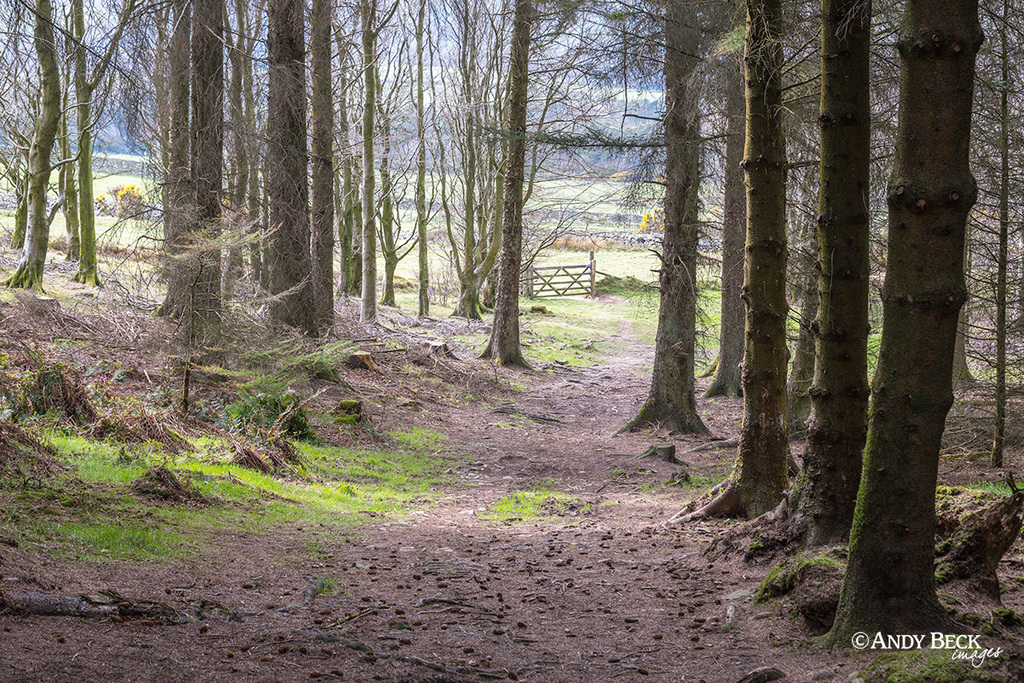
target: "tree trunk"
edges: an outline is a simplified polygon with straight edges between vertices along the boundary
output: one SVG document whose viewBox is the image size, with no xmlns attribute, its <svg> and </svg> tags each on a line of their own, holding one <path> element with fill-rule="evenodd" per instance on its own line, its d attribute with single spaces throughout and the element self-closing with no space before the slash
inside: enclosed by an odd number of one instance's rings
<svg viewBox="0 0 1024 683">
<path fill-rule="evenodd" d="M 787 484 L 788 424 L 786 409 L 786 383 L 787 353 L 785 324 L 788 310 L 786 295 L 786 267 L 787 253 L 785 219 L 787 165 L 782 125 L 782 21 L 781 0 L 747 0 L 746 72 L 746 139 L 743 165 L 747 190 L 747 221 L 743 294 L 746 306 L 744 356 L 742 373 L 744 408 L 737 465 L 717 497 L 682 520 L 711 516 L 757 516 L 773 510 L 781 500 Z"/>
<path fill-rule="evenodd" d="M 860 0 L 823 0 L 821 113 L 819 120 L 822 132 L 819 193 L 818 240 L 818 311 L 814 326 L 816 333 L 816 368 L 810 393 L 813 409 L 795 509 L 809 524 L 807 542 L 811 546 L 844 543 L 850 530 L 861 472 L 861 459 L 866 436 L 869 391 L 867 375 L 868 304 L 870 265 L 869 259 L 870 111 L 869 68 L 871 7 Z"/>
<path fill-rule="evenodd" d="M 26 159 L 26 171 L 17 178 L 15 187 L 16 203 L 14 222 L 14 229 L 12 234 L 11 245 L 13 249 L 22 249 L 24 246 L 28 222 L 28 188 L 30 176 L 27 170 L 28 164 L 28 155 L 27 151 L 24 155 Z"/>
<path fill-rule="evenodd" d="M 73 33 L 75 41 L 74 54 L 75 86 L 77 101 L 78 157 L 79 171 L 78 176 L 80 204 L 79 229 L 80 234 L 79 265 L 74 281 L 93 287 L 101 287 L 97 269 L 97 251 L 95 225 L 95 206 L 92 161 L 92 109 L 93 89 L 90 85 L 86 62 L 85 33 L 83 0 L 74 0 L 72 6 Z"/>
<path fill-rule="evenodd" d="M 377 104 L 382 143 L 382 152 L 380 160 L 381 195 L 381 207 L 380 226 L 381 248 L 384 264 L 383 290 L 380 303 L 389 306 L 396 307 L 394 284 L 394 275 L 399 259 L 394 228 L 395 223 L 393 197 L 394 187 L 390 171 L 391 140 L 391 122 L 380 98 L 378 98 Z M 378 93 L 382 87 L 378 77 L 377 87 Z"/>
<path fill-rule="evenodd" d="M 994 394 L 995 409 L 991 466 L 996 469 L 1003 466 L 1007 402 L 1006 379 L 1007 273 L 1008 259 L 1009 217 L 1009 82 L 1008 43 L 1006 23 L 1009 19 L 1009 0 L 1003 0 L 1002 22 L 1000 26 L 1001 61 L 999 150 L 1000 158 L 1000 174 L 998 219 L 999 223 L 996 285 L 995 289 L 996 329 L 995 389 Z"/>
<path fill-rule="evenodd" d="M 224 0 L 193 0 L 192 67 L 192 162 L 191 177 L 196 209 L 195 222 L 190 229 L 195 255 L 196 270 L 192 275 L 189 294 L 191 314 L 199 322 L 203 337 L 208 336 L 220 319 L 221 309 L 220 279 L 221 275 L 221 254 L 216 242 L 221 233 L 224 123 L 224 75 L 223 42 Z"/>
<path fill-rule="evenodd" d="M 266 168 L 270 239 L 266 257 L 269 262 L 270 290 L 273 296 L 270 311 L 272 320 L 295 328 L 310 336 L 317 335 L 318 329 L 312 297 L 308 190 L 304 19 L 303 0 L 271 0 L 268 4 L 268 61 L 269 73 Z"/>
<path fill-rule="evenodd" d="M 103 286 L 99 277 L 95 225 L 95 208 L 92 161 L 93 149 L 93 129 L 94 125 L 92 105 L 94 94 L 112 59 L 134 10 L 137 0 L 126 0 L 121 9 L 113 36 L 109 40 L 105 50 L 91 72 L 86 72 L 84 11 L 82 0 L 75 0 L 72 8 L 75 40 L 75 83 L 78 106 L 79 201 L 81 237 L 79 267 L 73 281 L 95 287 Z"/>
<path fill-rule="evenodd" d="M 477 173 L 477 141 L 476 130 L 478 123 L 474 111 L 476 97 L 475 88 L 476 57 L 475 40 L 472 25 L 476 18 L 471 15 L 471 9 L 468 2 L 462 2 L 459 7 L 461 30 L 459 54 L 459 69 L 462 80 L 461 84 L 465 110 L 463 125 L 464 165 L 462 172 L 464 185 L 463 202 L 464 231 L 462 248 L 464 259 L 463 267 L 460 272 L 460 289 L 459 298 L 453 314 L 473 320 L 481 320 L 477 272 L 477 199 L 476 195 Z"/>
<path fill-rule="evenodd" d="M 799 254 L 802 265 L 797 276 L 800 282 L 794 288 L 799 293 L 800 309 L 798 317 L 798 336 L 791 355 L 791 365 L 787 385 L 787 410 L 790 434 L 801 435 L 806 432 L 811 411 L 811 403 L 810 390 L 815 370 L 815 339 L 812 329 L 814 320 L 818 312 L 818 284 L 812 265 L 814 258 L 811 254 Z"/>
<path fill-rule="evenodd" d="M 187 260 L 183 256 L 187 231 L 195 210 L 190 178 L 189 164 L 191 141 L 189 125 L 191 84 L 190 79 L 192 3 L 187 0 L 174 0 L 173 23 L 169 58 L 168 91 L 169 145 L 167 175 L 168 181 L 164 244 L 165 257 L 164 270 L 167 287 L 165 298 L 159 312 L 174 317 L 181 316 L 187 302 L 188 273 Z"/>
<path fill-rule="evenodd" d="M 63 213 L 65 218 L 67 241 L 67 260 L 77 260 L 80 254 L 79 208 L 78 191 L 74 163 L 65 162 L 60 166 L 60 191 L 64 198 L 63 207 Z M 70 74 L 66 75 L 62 107 L 60 145 L 60 156 L 64 161 L 72 158 L 70 131 L 68 120 L 68 114 L 70 110 L 68 104 L 70 85 L 68 81 Z"/>
<path fill-rule="evenodd" d="M 46 258 L 49 236 L 49 223 L 47 213 L 47 192 L 51 171 L 51 154 L 58 129 L 61 111 L 60 92 L 60 76 L 55 55 L 53 12 L 50 0 L 36 0 L 35 9 L 34 45 L 41 75 L 39 109 L 35 120 L 32 140 L 29 153 L 27 197 L 27 227 L 22 258 L 16 271 L 5 283 L 8 287 L 31 288 L 42 291 L 43 270 Z"/>
<path fill-rule="evenodd" d="M 312 168 L 311 244 L 312 290 L 314 305 L 314 323 L 320 334 L 328 331 L 334 323 L 334 269 L 333 265 L 334 243 L 334 181 L 333 154 L 334 112 L 331 71 L 331 47 L 332 3 L 328 0 L 313 0 L 310 21 L 311 59 Z"/>
<path fill-rule="evenodd" d="M 619 430 L 624 431 L 659 422 L 673 432 L 709 433 L 697 412 L 694 389 L 696 318 L 696 265 L 698 230 L 698 192 L 700 181 L 700 136 L 699 99 L 692 91 L 692 76 L 699 62 L 700 33 L 696 13 L 687 0 L 671 0 L 666 7 L 664 36 L 666 41 L 664 74 L 666 98 L 664 124 L 664 139 L 666 143 L 664 225 L 659 281 L 660 301 L 653 372 L 649 396 L 636 416 Z"/>
<path fill-rule="evenodd" d="M 352 288 L 354 263 L 352 246 L 354 227 L 354 188 L 350 148 L 350 135 L 348 98 L 349 80 L 349 61 L 347 44 L 339 29 L 336 39 L 339 57 L 338 82 L 338 129 L 337 134 L 342 146 L 337 155 L 341 184 L 336 188 L 338 195 L 336 199 L 338 219 L 338 233 L 340 258 L 338 288 L 339 294 L 349 294 L 353 292 Z"/>
<path fill-rule="evenodd" d="M 481 357 L 496 359 L 499 364 L 507 366 L 528 367 L 521 350 L 519 320 L 519 289 L 522 254 L 522 223 L 524 178 L 525 170 L 530 35 L 533 9 L 530 0 L 515 0 L 509 72 L 507 118 L 507 162 L 505 166 L 503 198 L 503 213 L 497 289 L 494 316 L 489 343 Z"/>
<path fill-rule="evenodd" d="M 376 0 L 360 0 L 363 69 L 364 73 L 364 102 L 362 124 L 363 167 L 362 180 L 362 264 L 360 322 L 364 324 L 375 324 L 377 315 L 376 288 L 377 283 L 376 260 L 375 169 L 374 154 L 374 144 L 376 101 L 376 29 Z"/>
<path fill-rule="evenodd" d="M 940 446 L 946 415 L 952 403 L 952 363 L 959 311 L 966 298 L 963 252 L 966 218 L 977 197 L 977 186 L 968 166 L 975 57 L 982 40 L 977 1 L 908 0 L 898 45 L 901 58 L 899 124 L 893 170 L 887 194 L 889 209 L 889 256 L 883 292 L 883 328 L 861 482 L 850 537 L 850 556 L 836 619 L 827 641 L 845 647 L 855 632 L 906 634 L 946 630 L 950 620 L 936 597 L 934 577 L 935 495 Z"/>
<path fill-rule="evenodd" d="M 424 47 L 424 35 L 426 28 L 426 0 L 420 0 L 418 8 L 416 24 L 416 129 L 417 139 L 416 184 L 415 195 L 418 250 L 418 305 L 417 316 L 422 317 L 429 315 L 429 267 L 427 233 L 428 221 L 426 201 L 426 141 L 424 96 L 425 88 Z"/>
<path fill-rule="evenodd" d="M 742 167 L 744 136 L 744 93 L 742 65 L 737 62 L 728 64 L 729 71 L 726 104 L 728 120 L 725 166 L 721 290 L 721 322 L 718 361 L 713 381 L 704 393 L 704 397 L 721 396 L 737 397 L 741 395 L 741 380 L 740 367 L 743 351 L 744 307 L 742 298 L 744 251 L 744 237 L 746 218 L 745 192 Z"/>
<path fill-rule="evenodd" d="M 228 85 L 228 110 L 230 114 L 231 149 L 231 171 L 228 178 L 227 200 L 241 226 L 247 222 L 249 178 L 250 165 L 246 136 L 251 135 L 243 102 L 244 80 L 245 41 L 248 31 L 246 24 L 246 10 L 243 6 L 239 12 L 237 0 L 235 6 L 236 27 L 225 32 L 225 44 L 230 66 L 230 77 Z M 243 265 L 242 251 L 237 238 L 232 236 L 227 247 L 227 253 L 222 274 L 221 289 L 226 300 L 232 298 L 236 279 L 242 271 Z"/>
</svg>

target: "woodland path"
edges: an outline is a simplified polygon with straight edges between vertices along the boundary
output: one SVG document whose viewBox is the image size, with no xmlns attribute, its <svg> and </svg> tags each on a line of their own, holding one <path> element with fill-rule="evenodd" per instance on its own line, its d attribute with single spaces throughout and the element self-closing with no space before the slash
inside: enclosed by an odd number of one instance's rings
<svg viewBox="0 0 1024 683">
<path fill-rule="evenodd" d="M 624 680 L 731 683 L 757 667 L 774 666 L 788 674 L 788 681 L 843 680 L 864 661 L 849 653 L 826 653 L 808 642 L 798 623 L 777 608 L 752 605 L 750 595 L 766 568 L 710 559 L 702 553 L 726 523 L 698 524 L 669 532 L 658 525 L 698 491 L 664 486 L 678 466 L 637 455 L 654 442 L 673 441 L 681 452 L 698 441 L 650 434 L 611 436 L 645 397 L 653 348 L 640 344 L 628 330 L 600 341 L 614 350 L 607 363 L 591 367 L 550 369 L 521 376 L 528 387 L 510 401 L 433 410 L 421 419 L 450 436 L 452 448 L 472 459 L 458 471 L 464 483 L 439 501 L 400 519 L 373 518 L 344 536 L 299 523 L 259 533 L 225 532 L 211 539 L 216 558 L 139 566 L 117 563 L 72 565 L 5 552 L 7 563 L 43 590 L 75 595 L 114 585 L 125 595 L 159 597 L 177 608 L 202 609 L 205 622 L 171 623 L 0 616 L 0 679 L 7 681 L 277 681 L 324 680 L 420 682 L 514 680 L 542 683 L 579 683 Z M 548 502 L 550 518 L 493 521 L 484 514 L 489 505 L 511 493 L 543 490 L 565 494 Z M 705 415 L 716 434 L 730 437 L 737 418 L 736 401 L 705 402 Z M 691 473 L 724 473 L 732 453 L 688 454 Z M 321 576 L 337 577 L 335 591 L 311 598 L 307 590 Z"/>
</svg>

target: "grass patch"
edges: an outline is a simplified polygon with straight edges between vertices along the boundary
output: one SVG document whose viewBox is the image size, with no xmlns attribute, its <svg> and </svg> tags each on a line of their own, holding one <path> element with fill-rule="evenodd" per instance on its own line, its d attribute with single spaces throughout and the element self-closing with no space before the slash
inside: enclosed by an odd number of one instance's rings
<svg viewBox="0 0 1024 683">
<path fill-rule="evenodd" d="M 583 503 L 569 495 L 549 490 L 541 485 L 531 490 L 513 492 L 495 501 L 481 517 L 488 520 L 509 523 L 520 521 L 540 521 L 555 520 L 589 513 L 593 506 L 589 503 Z"/>
<path fill-rule="evenodd" d="M 123 446 L 110 442 L 60 434 L 50 437 L 60 459 L 70 470 L 29 487 L 12 481 L 0 490 L 0 522 L 26 541 L 52 553 L 93 561 L 112 559 L 148 560 L 210 555 L 211 539 L 226 529 L 252 535 L 295 522 L 333 529 L 355 525 L 370 517 L 397 516 L 431 503 L 440 492 L 458 483 L 453 470 L 463 459 L 442 451 L 447 437 L 431 429 L 408 429 L 391 435 L 400 447 L 387 449 L 343 448 L 308 443 L 296 444 L 305 465 L 283 477 L 264 474 L 232 464 L 230 446 L 214 438 L 197 439 L 194 451 L 171 456 L 154 444 Z M 179 479 L 186 480 L 213 503 L 173 505 L 134 495 L 129 487 L 153 465 L 166 464 Z"/>
<path fill-rule="evenodd" d="M 96 524 L 77 522 L 38 525 L 36 530 L 37 538 L 45 544 L 55 545 L 54 550 L 59 554 L 67 554 L 78 560 L 96 561 L 109 560 L 125 560 L 142 561 L 180 557 L 186 544 L 183 536 L 165 529 L 126 520 L 119 520 Z"/>
</svg>

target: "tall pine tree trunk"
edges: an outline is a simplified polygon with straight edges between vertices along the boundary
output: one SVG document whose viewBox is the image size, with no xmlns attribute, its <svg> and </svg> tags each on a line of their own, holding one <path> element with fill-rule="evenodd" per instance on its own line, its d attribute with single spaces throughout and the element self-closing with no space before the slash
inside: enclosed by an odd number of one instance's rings
<svg viewBox="0 0 1024 683">
<path fill-rule="evenodd" d="M 787 484 L 788 424 L 786 409 L 787 346 L 785 325 L 787 316 L 786 279 L 787 248 L 785 219 L 787 166 L 782 123 L 782 0 L 748 0 L 745 53 L 747 125 L 743 166 L 747 190 L 747 221 L 743 295 L 746 306 L 744 355 L 742 372 L 744 409 L 738 457 L 734 471 L 721 487 L 721 491 L 700 510 L 680 518 L 684 521 L 707 516 L 756 516 L 772 511 L 782 499 Z"/>
<path fill-rule="evenodd" d="M 519 289 L 522 252 L 522 220 L 525 165 L 530 34 L 533 8 L 530 0 L 516 0 L 513 21 L 509 74 L 507 118 L 507 162 L 504 175 L 503 212 L 497 288 L 494 316 L 490 340 L 482 356 L 496 359 L 501 365 L 528 367 L 521 353 L 519 319 Z"/>
<path fill-rule="evenodd" d="M 810 393 L 813 409 L 795 508 L 808 522 L 808 545 L 821 545 L 845 542 L 848 536 L 861 475 L 861 459 L 866 436 L 869 393 L 867 371 L 870 218 L 868 205 L 870 161 L 870 46 L 871 4 L 862 0 L 823 0 L 821 113 L 818 121 L 822 132 L 818 224 L 818 314 L 815 323 L 816 364 L 814 380 Z"/>
<path fill-rule="evenodd" d="M 216 242 L 221 232 L 223 168 L 224 164 L 224 73 L 223 42 L 224 0 L 193 0 L 192 69 L 192 161 L 191 178 L 196 210 L 195 223 L 190 230 L 194 243 L 196 269 L 192 276 L 189 294 L 191 313 L 200 324 L 205 336 L 211 333 L 221 315 L 221 254 Z"/>
<path fill-rule="evenodd" d="M 313 336 L 318 330 L 312 297 L 307 163 L 304 4 L 302 0 L 271 0 L 268 4 L 268 57 L 269 65 L 268 116 L 268 142 L 266 158 L 267 194 L 270 233 L 267 257 L 272 298 L 270 309 L 272 319 Z"/>
<path fill-rule="evenodd" d="M 700 136 L 699 99 L 693 94 L 693 74 L 699 62 L 700 35 L 696 14 L 688 0 L 670 0 L 666 6 L 665 29 L 665 94 L 664 138 L 666 143 L 664 225 L 659 282 L 660 300 L 654 364 L 649 395 L 636 416 L 619 430 L 624 431 L 659 422 L 673 432 L 704 433 L 709 432 L 697 413 L 694 387 L 696 320 L 696 266 L 698 231 L 698 192 L 700 181 Z"/>
<path fill-rule="evenodd" d="M 1009 224 L 1009 150 L 1009 87 L 1009 63 L 1007 29 L 1006 23 L 1009 19 L 1009 0 L 1004 0 L 1002 11 L 1003 22 L 1000 26 L 1001 68 L 1000 101 L 1000 127 L 999 150 L 1000 155 L 999 222 L 996 288 L 995 286 L 996 328 L 995 390 L 994 395 L 995 409 L 991 463 L 992 468 L 1002 467 L 1004 454 L 1007 398 L 1006 375 L 1007 319 L 1007 279 Z"/>
<path fill-rule="evenodd" d="M 795 436 L 805 434 L 811 411 L 810 391 L 815 369 L 815 344 L 813 324 L 818 311 L 818 287 L 817 274 L 814 268 L 817 252 L 813 231 L 796 211 L 792 211 L 790 224 L 802 223 L 801 246 L 791 251 L 790 263 L 792 268 L 789 278 L 794 299 L 799 301 L 800 309 L 797 318 L 797 338 L 790 355 L 790 368 L 787 383 L 787 411 L 790 433 Z"/>
<path fill-rule="evenodd" d="M 318 332 L 326 332 L 334 323 L 334 270 L 333 265 L 334 243 L 334 181 L 333 154 L 334 112 L 331 71 L 331 47 L 332 3 L 328 0 L 313 0 L 310 18 L 311 64 L 312 164 L 311 249 L 313 303 L 315 308 L 314 321 Z"/>
<path fill-rule="evenodd" d="M 982 39 L 976 0 L 908 0 L 897 45 L 901 56 L 899 119 L 894 165 L 887 193 L 889 212 L 889 254 L 883 293 L 883 327 L 860 487 L 850 535 L 850 555 L 836 617 L 828 642 L 845 648 L 855 632 L 906 634 L 945 631 L 950 622 L 936 595 L 934 578 L 935 496 L 940 446 L 946 415 L 952 403 L 952 364 L 959 311 L 966 298 L 963 249 L 967 216 L 977 197 L 977 185 L 968 167 L 975 58 Z"/>
<path fill-rule="evenodd" d="M 704 397 L 721 396 L 737 397 L 741 395 L 741 379 L 740 366 L 743 350 L 744 306 L 742 298 L 746 212 L 745 191 L 741 164 L 743 157 L 745 117 L 743 73 L 742 63 L 728 64 L 729 71 L 726 97 L 727 129 L 725 168 L 721 290 L 721 327 L 717 368 L 712 382 L 704 393 Z"/>
</svg>

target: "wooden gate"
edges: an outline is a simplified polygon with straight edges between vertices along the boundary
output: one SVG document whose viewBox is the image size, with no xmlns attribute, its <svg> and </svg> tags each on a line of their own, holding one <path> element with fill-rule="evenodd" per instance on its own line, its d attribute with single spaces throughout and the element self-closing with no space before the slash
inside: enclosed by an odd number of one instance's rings
<svg viewBox="0 0 1024 683">
<path fill-rule="evenodd" d="M 522 280 L 522 291 L 528 298 L 557 297 L 583 295 L 596 299 L 596 262 L 594 252 L 590 251 L 589 263 L 581 265 L 551 266 L 538 266 L 529 268 Z"/>
</svg>

